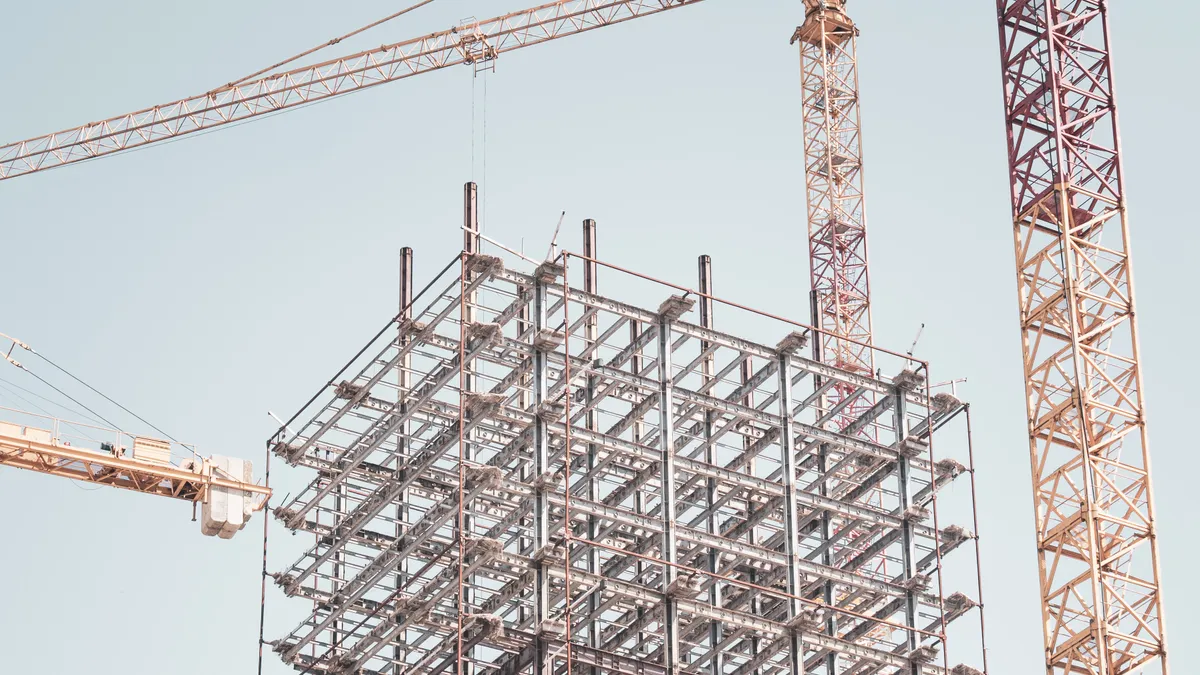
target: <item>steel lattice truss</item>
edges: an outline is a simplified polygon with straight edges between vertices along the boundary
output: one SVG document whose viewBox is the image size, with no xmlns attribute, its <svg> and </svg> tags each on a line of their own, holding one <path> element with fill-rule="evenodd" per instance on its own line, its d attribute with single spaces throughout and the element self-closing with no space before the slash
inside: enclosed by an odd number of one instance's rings
<svg viewBox="0 0 1200 675">
<path fill-rule="evenodd" d="M 1131 272 L 1105 3 L 1100 0 L 1000 0 L 999 8 L 1019 289 L 1048 672 L 1108 675 L 1139 671 L 1167 673 L 1166 654 Z"/>
<path fill-rule="evenodd" d="M 813 304 L 820 328 L 825 330 L 822 341 L 823 360 L 844 369 L 867 374 L 874 373 L 870 344 L 872 336 L 863 186 L 856 44 L 857 28 L 844 12 L 843 2 L 806 2 L 809 12 L 792 40 L 800 45 L 802 82 L 806 188 Z"/>
<path fill-rule="evenodd" d="M 702 0 L 561 0 L 529 9 L 340 57 L 316 64 L 220 86 L 206 93 L 0 147 L 0 180 L 131 149 L 298 106 L 455 65 L 484 63 L 495 59 L 501 53 L 680 7 L 697 3 Z"/>
<path fill-rule="evenodd" d="M 898 368 L 895 380 L 868 377 L 807 359 L 803 329 L 780 322 L 778 345 L 760 344 L 695 323 L 692 299 L 661 285 L 652 311 L 565 284 L 584 264 L 567 253 L 527 274 L 506 268 L 499 258 L 464 252 L 413 305 L 424 309 L 402 313 L 304 412 L 312 421 L 271 440 L 275 454 L 317 473 L 307 488 L 274 511 L 287 527 L 315 534 L 315 545 L 274 578 L 288 596 L 313 600 L 313 614 L 273 645 L 284 661 L 310 673 L 568 672 L 661 674 L 687 672 L 755 673 L 824 673 L 831 660 L 840 674 L 947 672 L 934 662 L 948 623 L 976 608 L 967 596 L 942 589 L 942 557 L 974 538 L 968 529 L 936 525 L 936 494 L 965 470 L 958 461 L 932 459 L 929 436 L 957 416 L 965 406 L 944 393 L 931 399 L 920 375 Z M 842 433 L 833 422 L 858 397 L 877 401 Z M 836 386 L 853 392 L 832 409 L 826 396 Z M 881 443 L 860 436 L 869 427 Z"/>
</svg>

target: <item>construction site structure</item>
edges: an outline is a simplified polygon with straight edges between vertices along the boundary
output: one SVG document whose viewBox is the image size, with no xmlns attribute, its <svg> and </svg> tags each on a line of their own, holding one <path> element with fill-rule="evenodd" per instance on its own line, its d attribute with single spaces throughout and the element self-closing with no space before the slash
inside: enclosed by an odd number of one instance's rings
<svg viewBox="0 0 1200 675">
<path fill-rule="evenodd" d="M 1047 672 L 1107 675 L 1145 671 L 1167 674 L 1166 645 L 1141 373 L 1139 361 L 1106 0 L 997 0 L 1001 47 L 1033 481 L 1036 509 Z M 135 148 L 458 64 L 482 68 L 507 51 L 695 3 L 702 0 L 562 0 L 526 10 L 302 67 L 280 70 L 316 49 L 200 95 L 0 147 L 0 180 Z M 807 17 L 792 39 L 800 44 L 803 75 L 806 179 L 815 326 L 813 362 L 886 384 L 872 350 L 855 55 L 856 26 L 846 13 L 844 0 L 803 0 Z M 887 440 L 874 425 L 855 428 L 853 423 L 888 397 L 835 380 L 816 407 L 839 410 L 831 426 L 870 444 Z M 416 371 L 403 367 L 394 386 L 401 392 Z M 754 363 L 749 355 L 736 369 L 753 377 Z M 331 491 L 343 503 L 354 498 L 343 485 Z M 473 364 L 463 363 L 464 381 L 476 381 Z M 408 506 L 398 505 L 397 524 L 412 516 Z M 702 376 L 717 365 L 706 357 L 699 367 Z M 473 437 L 466 442 L 468 459 L 477 444 Z M 346 566 L 347 553 L 338 552 L 338 564 Z M 458 322 L 473 325 L 467 312 Z"/>
<path fill-rule="evenodd" d="M 1106 0 L 998 0 L 1012 205 L 1042 600 L 1047 673 L 1113 675 L 1136 672 L 1168 673 L 1143 381 L 1139 355 L 1125 196 Z"/>
<path fill-rule="evenodd" d="M 273 513 L 289 530 L 314 534 L 313 547 L 272 577 L 287 596 L 307 601 L 312 614 L 271 646 L 285 662 L 304 672 L 384 674 L 601 672 L 638 674 L 711 673 L 974 673 L 949 663 L 947 635 L 978 602 L 943 582 L 944 559 L 974 539 L 971 504 L 956 524 L 939 521 L 938 493 L 972 472 L 961 428 L 967 406 L 949 394 L 930 391 L 927 364 L 876 348 L 876 359 L 894 375 L 877 377 L 830 366 L 812 358 L 817 329 L 749 309 L 714 296 L 710 259 L 701 258 L 699 290 L 676 286 L 605 263 L 596 256 L 596 223 L 584 222 L 584 254 L 564 252 L 540 264 L 517 261 L 522 271 L 480 251 L 467 185 L 467 245 L 414 297 L 411 276 L 401 281 L 405 308 L 268 443 L 288 464 L 314 472 L 312 481 Z M 769 343 L 719 330 L 717 312 L 753 317 L 769 324 Z M 858 397 L 877 401 L 850 426 L 836 422 Z M 598 293 L 602 270 L 630 294 L 619 298 Z M 958 552 L 953 557 L 974 584 L 977 558 Z M 827 393 L 838 385 L 854 392 L 829 408 Z M 934 451 L 933 437 L 962 454 L 961 461 Z M 411 249 L 400 258 L 406 275 L 412 275 Z"/>
</svg>

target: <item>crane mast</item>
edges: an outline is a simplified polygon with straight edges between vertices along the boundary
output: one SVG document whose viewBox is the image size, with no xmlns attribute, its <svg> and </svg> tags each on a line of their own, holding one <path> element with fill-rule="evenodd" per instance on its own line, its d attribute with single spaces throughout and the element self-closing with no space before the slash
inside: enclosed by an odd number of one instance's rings
<svg viewBox="0 0 1200 675">
<path fill-rule="evenodd" d="M 1047 674 L 1168 673 L 1142 374 L 1140 368 L 1124 185 L 1112 69 L 1106 0 L 998 0 L 998 8 L 1023 352 Z"/>
<path fill-rule="evenodd" d="M 826 363 L 861 374 L 873 374 L 872 338 L 864 203 L 856 47 L 857 27 L 845 12 L 845 0 L 805 0 L 806 19 L 793 35 L 792 43 L 799 43 L 802 79 L 805 176 L 810 256 L 810 271 L 815 323 L 823 332 L 820 337 L 820 356 Z"/>
</svg>

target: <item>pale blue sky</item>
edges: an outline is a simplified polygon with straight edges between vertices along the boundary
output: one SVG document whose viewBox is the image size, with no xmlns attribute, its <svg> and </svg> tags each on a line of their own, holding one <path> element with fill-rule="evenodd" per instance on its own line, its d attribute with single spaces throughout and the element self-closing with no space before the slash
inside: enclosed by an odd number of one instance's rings
<svg viewBox="0 0 1200 675">
<path fill-rule="evenodd" d="M 0 184 L 0 246 L 5 264 L 0 329 L 33 344 L 159 425 L 209 451 L 261 459 L 263 442 L 275 427 L 265 411 L 291 414 L 394 311 L 397 249 L 414 245 L 418 278 L 424 279 L 457 250 L 461 184 L 483 176 L 481 132 L 472 167 L 472 78 L 460 67 L 195 139 Z M 572 243 L 582 217 L 599 219 L 603 258 L 690 284 L 697 254 L 713 254 L 718 293 L 782 314 L 807 317 L 797 56 L 787 42 L 803 10 L 800 0 L 710 0 L 698 6 L 503 56 L 487 85 L 486 230 L 497 238 L 543 250 L 559 211 L 566 209 Z M 928 325 L 918 349 L 940 378 L 969 377 L 963 396 L 974 403 L 993 673 L 1037 672 L 1041 651 L 994 2 L 856 0 L 851 7 L 863 30 L 860 49 L 876 342 L 903 351 L 922 322 Z M 0 508 L 9 514 L 0 572 L 0 671 L 115 674 L 251 672 L 256 654 L 261 520 L 232 542 L 201 538 L 186 505 L 113 491 L 85 492 L 65 480 L 0 470 Z M 1200 12 L 1192 3 L 1157 3 L 1154 12 L 1129 1 L 1111 3 L 1168 613 L 1176 672 L 1196 670 L 1199 590 L 1193 575 L 1196 456 L 1192 423 L 1197 405 L 1192 338 L 1197 333 L 1193 253 L 1200 241 L 1189 215 L 1198 142 L 1186 123 L 1200 102 L 1189 85 L 1200 57 L 1192 33 Z M 6 36 L 0 43 L 0 142 L 14 141 L 207 90 L 391 12 L 407 2 L 115 2 L 10 3 L 0 13 Z M 442 0 L 367 37 L 377 45 L 521 7 L 520 2 Z M 287 538 L 277 529 L 274 569 L 287 562 Z M 483 86 L 476 82 L 476 132 L 481 131 Z M 272 616 L 270 637 L 290 627 L 288 617 Z M 270 658 L 268 673 L 289 672 Z"/>
</svg>

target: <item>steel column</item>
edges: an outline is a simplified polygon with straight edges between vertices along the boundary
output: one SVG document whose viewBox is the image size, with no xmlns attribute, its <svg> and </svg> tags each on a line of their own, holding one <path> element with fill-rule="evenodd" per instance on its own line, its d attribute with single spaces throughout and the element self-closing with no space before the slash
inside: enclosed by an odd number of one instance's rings
<svg viewBox="0 0 1200 675">
<path fill-rule="evenodd" d="M 861 437 L 893 403 L 895 382 L 852 374 L 809 359 L 802 334 L 790 333 L 774 347 L 715 331 L 711 273 L 701 265 L 703 295 L 681 289 L 653 311 L 593 293 L 598 266 L 584 265 L 584 284 L 572 289 L 562 281 L 565 266 L 545 262 L 531 274 L 479 253 L 461 258 L 462 278 L 432 292 L 400 344 L 391 326 L 354 358 L 361 368 L 310 404 L 311 420 L 275 443 L 275 452 L 319 475 L 275 515 L 317 537 L 312 547 L 276 578 L 287 595 L 315 603 L 310 616 L 275 646 L 288 664 L 334 671 L 388 674 L 411 668 L 450 673 L 458 644 L 465 664 L 491 658 L 499 674 L 562 670 L 563 619 L 571 615 L 574 670 L 650 667 L 708 675 L 785 675 L 805 661 L 811 672 L 825 675 L 830 652 L 846 675 L 910 667 L 904 609 L 908 581 L 898 568 L 879 573 L 901 557 L 901 517 L 894 487 L 900 448 Z M 832 380 L 884 398 L 858 421 L 840 428 L 845 407 L 819 408 Z M 960 608 L 942 615 L 940 590 L 914 593 L 919 616 L 930 615 L 922 636 L 962 614 Z M 912 459 L 912 503 L 926 504 L 928 461 Z M 398 406 L 393 375 L 410 352 L 415 372 Z M 928 409 L 925 397 L 903 394 L 917 436 L 931 432 L 915 420 Z M 946 534 L 914 521 L 910 530 L 921 552 Z M 453 402 L 471 362 L 477 363 L 467 413 Z M 456 312 L 475 294 L 475 322 L 463 326 Z M 458 507 L 469 503 L 474 524 L 469 540 L 459 541 L 456 533 L 468 531 Z M 396 498 L 405 491 L 411 497 L 397 538 Z M 401 562 L 408 560 L 410 584 L 391 595 Z M 805 377 L 821 377 L 816 393 L 793 398 Z M 331 648 L 334 623 L 339 621 L 346 648 L 339 656 Z M 564 469 L 563 444 L 568 434 L 580 451 Z M 564 569 L 558 532 L 568 533 L 570 570 Z M 571 479 L 569 520 L 565 520 L 564 472 Z M 695 326 L 686 318 L 699 294 L 703 299 Z M 475 458 L 469 467 L 460 458 L 468 438 Z M 819 610 L 828 581 L 837 594 Z M 402 449 L 408 456 L 398 474 L 394 468 Z M 330 582 L 344 584 L 340 596 L 330 593 Z M 829 456 L 821 475 L 821 446 Z M 333 572 L 336 552 L 346 561 Z"/>
<path fill-rule="evenodd" d="M 784 491 L 784 548 L 787 560 L 787 591 L 789 595 L 787 617 L 791 632 L 789 650 L 791 675 L 804 675 L 804 659 L 802 629 L 799 621 L 805 609 L 800 598 L 805 589 L 800 569 L 801 534 L 798 527 L 799 507 L 797 498 L 798 464 L 795 454 L 791 389 L 792 385 L 792 371 L 790 355 L 784 353 L 779 356 L 778 369 L 778 401 L 781 418 L 780 441 L 782 479 Z"/>
<path fill-rule="evenodd" d="M 472 256 L 480 252 L 480 226 L 478 214 L 478 188 L 476 183 L 469 182 L 464 185 L 464 208 L 463 251 L 466 256 Z M 462 363 L 463 379 L 462 396 L 475 392 L 476 386 L 475 376 L 477 364 L 473 358 Z M 478 292 L 472 290 L 467 293 L 464 299 L 462 321 L 464 325 L 469 326 L 474 323 Z M 471 537 L 474 533 L 474 519 L 472 515 L 473 508 L 469 502 L 460 505 L 463 512 L 461 537 Z M 465 614 L 472 612 L 474 579 L 470 579 L 462 591 L 460 602 L 460 610 Z M 475 451 L 473 439 L 474 431 L 470 429 L 464 433 L 463 446 L 463 460 L 469 463 L 473 462 Z M 475 650 L 471 646 L 466 655 L 468 662 L 462 664 L 461 675 L 471 675 L 474 671 L 473 663 L 469 662 L 473 657 Z M 474 277 L 464 269 L 464 278 L 467 285 L 472 281 Z M 466 560 L 459 563 L 465 566 Z"/>
<path fill-rule="evenodd" d="M 832 512 L 828 509 L 823 509 L 820 518 L 821 561 L 823 565 L 833 566 L 832 526 Z M 820 476 L 826 477 L 830 469 L 829 462 L 829 444 L 821 443 L 817 450 L 817 469 Z M 826 675 L 839 675 L 839 660 L 837 652 L 831 650 L 825 658 Z M 833 581 L 825 581 L 822 590 L 822 600 L 828 606 L 833 606 L 835 599 Z M 810 308 L 812 315 L 812 325 L 819 325 L 819 305 L 816 291 L 810 291 Z M 835 636 L 839 633 L 837 615 L 831 612 L 826 618 L 825 630 L 828 635 Z M 812 340 L 812 360 L 819 363 L 823 360 L 822 348 L 823 340 Z M 829 481 L 823 478 L 818 485 L 818 494 L 823 498 L 829 498 L 830 494 Z M 819 375 L 813 375 L 814 393 L 824 391 L 824 378 Z M 817 403 L 817 409 L 823 411 L 828 410 L 828 402 L 824 393 L 819 393 Z"/>
<path fill-rule="evenodd" d="M 631 374 L 639 374 L 642 370 L 642 362 L 641 349 L 636 349 L 629 358 L 629 370 Z M 638 489 L 634 495 L 634 511 L 639 516 L 646 514 L 645 493 Z M 641 322 L 632 318 L 629 322 L 629 344 L 636 344 L 641 334 Z M 638 442 L 642 442 L 644 434 L 644 425 L 640 416 L 633 424 L 633 438 Z M 641 579 L 647 567 L 641 558 L 637 558 L 634 563 L 635 578 Z M 646 612 L 644 608 L 640 606 L 636 609 L 637 617 L 637 624 L 641 626 Z M 645 644 L 646 634 L 639 629 L 637 645 Z"/>
<path fill-rule="evenodd" d="M 901 552 L 901 563 L 903 570 L 903 579 L 911 583 L 904 597 L 905 624 L 909 627 L 906 639 L 906 644 L 909 654 L 918 648 L 918 635 L 915 630 L 917 623 L 917 589 L 911 585 L 916 575 L 916 563 L 917 559 L 913 529 L 914 514 L 910 510 L 914 506 L 911 481 L 912 475 L 911 461 L 903 452 L 897 462 L 898 482 L 898 496 L 902 523 L 900 528 Z M 898 447 L 909 438 L 909 426 L 907 416 L 907 401 L 902 390 L 898 387 L 893 402 L 895 439 Z M 914 675 L 919 675 L 919 668 L 915 666 L 912 671 Z"/>
<path fill-rule="evenodd" d="M 401 348 L 407 340 L 413 315 L 413 248 L 404 246 L 400 251 L 399 271 L 399 313 L 397 322 L 400 327 L 397 344 Z M 404 355 L 398 367 L 397 400 L 401 413 L 406 411 L 405 401 L 411 386 L 412 357 L 410 353 Z M 409 494 L 407 488 L 397 497 L 395 534 L 398 539 L 405 534 L 404 523 L 409 522 L 408 506 Z M 397 431 L 397 462 L 402 463 L 408 459 L 408 442 L 411 432 L 410 422 L 405 421 Z M 404 588 L 408 581 L 409 569 L 409 558 L 405 557 L 399 563 L 395 580 L 395 589 Z M 407 656 L 406 650 L 407 640 L 405 639 L 394 647 L 394 657 L 396 661 L 404 663 Z"/>
<path fill-rule="evenodd" d="M 743 436 L 743 456 L 752 455 L 745 463 L 745 471 L 751 475 L 756 475 L 756 468 L 757 462 L 752 453 L 755 447 L 755 441 L 748 436 Z M 739 368 L 740 383 L 744 387 L 750 382 L 754 375 L 753 357 L 747 356 L 742 362 Z M 755 616 L 761 616 L 763 612 L 761 594 L 754 593 L 751 602 L 750 612 Z M 756 408 L 754 392 L 751 388 L 746 392 L 741 404 L 749 408 Z M 747 533 L 747 541 L 752 545 L 758 545 L 759 541 L 757 527 L 751 527 Z M 751 639 L 751 652 L 759 653 L 761 646 L 761 639 L 756 633 Z M 748 576 L 751 583 L 758 584 L 760 580 L 757 570 L 751 569 Z M 756 674 L 762 671 L 756 667 L 752 672 Z"/>
<path fill-rule="evenodd" d="M 550 401 L 548 395 L 548 356 L 544 350 L 534 347 L 533 352 L 534 402 L 533 475 L 535 479 L 534 516 L 533 520 L 534 542 L 534 552 L 544 552 L 549 543 L 550 505 L 548 491 L 550 486 L 537 479 L 545 475 L 549 468 L 549 431 L 546 416 L 543 412 Z M 534 671 L 537 675 L 547 675 L 547 643 L 543 636 L 543 630 L 550 617 L 549 605 L 551 593 L 550 586 L 550 572 L 545 558 L 539 558 L 536 562 L 536 577 L 534 591 L 534 624 L 536 636 Z M 532 344 L 538 335 L 547 328 L 547 283 L 537 276 L 534 281 L 534 323 L 530 338 Z"/>
<path fill-rule="evenodd" d="M 663 560 L 661 579 L 662 588 L 666 596 L 663 604 L 664 650 L 664 666 L 668 674 L 673 675 L 679 671 L 679 604 L 674 593 L 674 585 L 678 578 L 677 563 L 676 498 L 675 474 L 674 391 L 672 361 L 671 319 L 664 316 L 659 319 L 658 342 L 658 374 L 659 442 L 662 491 L 660 509 L 663 524 L 661 538 L 661 553 Z"/>
<path fill-rule="evenodd" d="M 698 260 L 700 326 L 712 329 L 714 324 L 712 295 L 713 289 L 711 256 L 701 255 Z M 709 512 L 706 522 L 707 533 L 715 535 L 720 535 L 719 515 L 716 510 L 718 496 L 718 483 L 715 477 L 710 477 L 706 480 L 705 493 L 705 502 Z M 714 418 L 712 411 L 706 411 L 704 417 L 703 435 L 704 439 L 704 462 L 717 467 L 719 462 L 716 445 L 713 440 Z M 715 370 L 715 359 L 709 354 L 702 363 L 702 381 L 706 391 L 712 386 Z M 714 619 L 710 622 L 709 641 L 710 649 L 716 649 L 723 639 L 723 625 Z M 709 602 L 714 607 L 721 608 L 723 604 L 721 584 L 715 581 L 709 587 Z M 710 547 L 707 558 L 707 568 L 710 573 L 718 573 L 720 566 L 720 551 Z M 722 675 L 724 659 L 719 650 L 710 659 L 710 670 L 713 675 Z M 706 341 L 701 341 L 701 352 L 706 354 L 712 345 Z"/>
<path fill-rule="evenodd" d="M 589 219 L 583 221 L 583 255 L 590 260 L 584 260 L 584 291 L 594 294 L 598 293 L 598 266 L 594 261 L 597 257 L 597 233 L 595 220 Z M 600 502 L 599 485 L 595 475 L 600 447 L 594 443 L 588 443 L 587 468 L 589 474 L 587 493 L 589 501 Z M 585 415 L 585 425 L 588 431 L 595 432 L 598 428 L 597 414 L 592 403 L 597 391 L 598 378 L 590 373 L 587 382 L 587 402 L 589 407 Z M 598 334 L 597 320 L 593 314 L 585 323 L 585 347 L 589 350 L 594 349 Z M 590 545 L 586 551 L 588 572 L 594 575 L 600 572 L 600 549 Z M 588 646 L 594 649 L 601 648 L 600 623 L 594 620 L 589 626 L 587 632 Z M 599 612 L 601 596 L 594 592 L 587 597 L 588 616 L 593 616 Z M 588 516 L 588 540 L 595 541 L 599 539 L 599 521 L 595 516 Z M 589 670 L 594 675 L 599 675 L 599 669 L 592 665 Z M 599 365 L 601 361 L 595 360 L 595 365 Z"/>
</svg>

